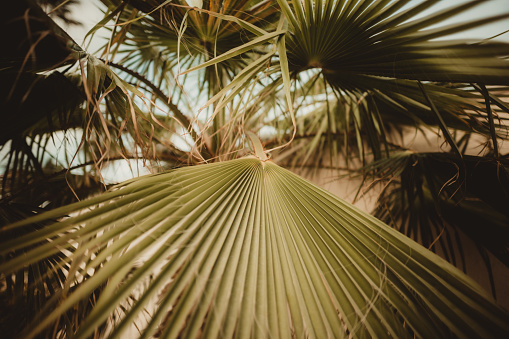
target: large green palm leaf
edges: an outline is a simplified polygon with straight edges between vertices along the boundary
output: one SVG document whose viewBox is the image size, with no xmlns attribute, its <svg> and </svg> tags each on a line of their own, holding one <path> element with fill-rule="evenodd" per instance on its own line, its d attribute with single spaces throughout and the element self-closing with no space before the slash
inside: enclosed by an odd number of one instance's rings
<svg viewBox="0 0 509 339">
<path fill-rule="evenodd" d="M 12 251 L 27 253 L 1 263 L 0 270 L 7 275 L 63 251 L 69 254 L 60 263 L 68 272 L 67 280 L 80 282 L 72 292 L 54 296 L 46 307 L 56 309 L 38 318 L 24 333 L 30 337 L 58 320 L 61 314 L 108 282 L 93 310 L 78 331 L 78 337 L 86 337 L 116 313 L 111 335 L 118 338 L 134 322 L 142 331 L 142 337 L 149 337 L 157 332 L 164 337 L 331 337 L 364 336 L 421 337 L 446 337 L 453 334 L 462 337 L 494 337 L 509 330 L 507 313 L 499 307 L 475 284 L 451 265 L 369 215 L 269 161 L 249 157 L 238 160 L 179 169 L 130 181 L 101 196 L 50 212 L 5 228 L 1 232 L 23 228 L 32 223 L 82 211 L 82 213 L 47 226 L 40 230 L 1 243 L 2 256 Z M 127 306 L 133 292 L 140 290 L 133 306 Z M 151 315 L 147 322 L 139 321 L 145 311 Z"/>
</svg>

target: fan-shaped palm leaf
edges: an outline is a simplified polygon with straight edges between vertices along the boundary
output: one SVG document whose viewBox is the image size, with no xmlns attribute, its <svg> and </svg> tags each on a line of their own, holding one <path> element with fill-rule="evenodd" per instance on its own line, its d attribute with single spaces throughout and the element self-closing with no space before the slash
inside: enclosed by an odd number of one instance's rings
<svg viewBox="0 0 509 339">
<path fill-rule="evenodd" d="M 486 108 L 475 102 L 476 95 L 459 87 L 451 88 L 448 83 L 479 82 L 489 84 L 507 84 L 509 65 L 506 57 L 509 45 L 505 43 L 485 41 L 476 44 L 468 41 L 434 40 L 454 33 L 508 17 L 509 12 L 471 22 L 433 28 L 431 26 L 480 4 L 480 1 L 469 1 L 416 19 L 421 12 L 435 5 L 438 1 L 429 1 L 413 4 L 409 1 L 294 1 L 278 1 L 289 23 L 286 47 L 291 72 L 295 73 L 318 67 L 326 80 L 338 95 L 364 104 L 368 113 L 363 124 L 366 138 L 375 158 L 380 158 L 380 141 L 386 140 L 383 136 L 384 125 L 395 121 L 399 124 L 431 124 L 439 126 L 452 147 L 457 147 L 450 136 L 450 128 L 475 129 L 482 133 L 490 133 L 496 138 L 497 132 L 483 128 L 483 122 L 489 119 Z M 419 87 L 415 80 L 432 81 Z"/>
<path fill-rule="evenodd" d="M 6 274 L 64 251 L 71 251 L 72 255 L 57 264 L 69 267 L 67 279 L 81 281 L 74 291 L 65 296 L 53 298 L 48 304 L 56 310 L 41 317 L 24 332 L 29 338 L 56 321 L 60 315 L 104 283 L 109 282 L 95 307 L 77 333 L 78 338 L 87 336 L 108 319 L 136 288 L 148 283 L 133 305 L 115 323 L 110 334 L 118 338 L 146 309 L 152 315 L 146 324 L 138 324 L 142 337 L 148 337 L 157 332 L 164 337 L 321 337 L 374 336 L 415 337 L 477 336 L 487 338 L 507 332 L 509 315 L 490 300 L 482 290 L 459 271 L 404 236 L 370 216 L 269 161 L 250 157 L 233 161 L 190 167 L 132 180 L 101 196 L 50 212 L 4 228 L 1 232 L 12 231 L 27 225 L 82 210 L 83 213 L 47 226 L 38 231 L 1 243 L 2 254 L 25 249 L 27 254 L 2 262 L 0 271 Z"/>
<path fill-rule="evenodd" d="M 504 59 L 509 45 L 490 41 L 477 44 L 455 41 L 430 41 L 437 38 L 509 17 L 509 13 L 502 13 L 497 16 L 474 21 L 435 28 L 429 27 L 479 5 L 482 1 L 468 1 L 417 19 L 415 17 L 439 1 L 426 1 L 412 6 L 409 1 L 317 1 L 305 0 L 302 5 L 300 1 L 278 1 L 292 29 L 287 42 L 288 59 L 295 70 L 317 67 L 322 69 L 332 83 L 349 85 L 349 79 L 359 74 L 367 74 L 385 77 L 414 79 L 425 81 L 502 83 L 507 85 L 508 62 Z M 405 5 L 409 5 L 409 9 L 401 10 Z"/>
</svg>

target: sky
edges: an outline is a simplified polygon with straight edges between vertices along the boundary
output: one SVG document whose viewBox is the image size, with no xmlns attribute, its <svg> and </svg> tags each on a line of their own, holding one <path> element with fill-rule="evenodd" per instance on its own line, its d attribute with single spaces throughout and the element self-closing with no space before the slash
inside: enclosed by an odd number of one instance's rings
<svg viewBox="0 0 509 339">
<path fill-rule="evenodd" d="M 487 17 L 493 15 L 509 13 L 509 0 L 484 0 L 482 4 L 460 14 L 449 20 L 446 21 L 442 24 L 450 24 L 465 21 L 470 21 Z M 489 24 L 464 32 L 451 36 L 451 38 L 478 39 L 484 39 L 496 35 L 505 31 L 509 30 L 509 19 L 506 19 Z M 442 0 L 440 3 L 430 9 L 426 12 L 421 13 L 423 16 L 428 13 L 440 10 L 467 2 L 466 0 Z M 506 33 L 496 39 L 509 42 L 509 33 Z M 413 2 L 421 2 L 427 0 L 416 0 Z"/>
</svg>

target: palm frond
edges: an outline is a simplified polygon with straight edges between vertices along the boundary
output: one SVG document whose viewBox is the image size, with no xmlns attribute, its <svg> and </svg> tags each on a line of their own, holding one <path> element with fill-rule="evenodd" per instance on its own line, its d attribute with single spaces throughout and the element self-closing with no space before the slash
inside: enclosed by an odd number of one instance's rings
<svg viewBox="0 0 509 339">
<path fill-rule="evenodd" d="M 47 311 L 46 305 L 49 300 L 56 295 L 61 295 L 66 290 L 76 288 L 69 286 L 70 281 L 65 279 L 68 274 L 69 266 L 59 264 L 65 261 L 69 253 L 58 252 L 36 263 L 21 268 L 9 275 L 1 274 L 0 279 L 3 287 L 0 293 L 0 328 L 4 336 L 8 338 L 14 338 L 38 315 Z M 60 315 L 58 324 L 46 331 L 46 337 L 61 337 L 64 332 L 73 333 L 79 325 L 82 318 L 90 312 L 100 292 L 101 287 L 95 290 L 89 297 L 76 304 L 74 308 Z M 0 206 L 0 228 L 14 222 L 25 219 L 35 214 L 32 206 L 22 203 L 16 203 L 1 201 Z M 48 223 L 36 223 L 26 227 L 3 233 L 4 239 L 14 239 L 25 234 L 36 232 Z M 22 256 L 27 252 L 25 250 L 9 252 L 6 259 Z M 42 240 L 38 245 L 47 244 L 49 240 Z M 63 328 L 63 333 L 59 331 Z"/>
<path fill-rule="evenodd" d="M 147 309 L 152 309 L 149 321 L 139 325 L 143 337 L 158 333 L 163 337 L 231 337 L 304 336 L 331 337 L 364 336 L 423 337 L 470 336 L 493 337 L 508 331 L 508 314 L 490 300 L 486 293 L 454 267 L 374 218 L 271 162 L 252 157 L 231 161 L 185 168 L 129 181 L 103 195 L 46 213 L 3 228 L 1 232 L 12 232 L 28 225 L 79 211 L 83 213 L 46 226 L 42 229 L 1 243 L 2 254 L 24 250 L 27 254 L 2 262 L 0 272 L 10 273 L 66 250 L 72 250 L 73 255 L 59 262 L 71 266 L 66 279 L 82 282 L 64 298 L 53 298 L 48 305 L 55 308 L 27 328 L 23 335 L 29 338 L 51 325 L 64 313 L 103 284 L 108 282 L 94 308 L 76 334 L 78 338 L 89 336 L 96 327 L 106 323 L 117 307 L 124 304 L 132 291 L 150 281 L 137 300 L 114 325 L 110 336 L 118 337 Z M 41 243 L 41 239 L 49 239 L 50 243 Z"/>
<path fill-rule="evenodd" d="M 456 240 L 451 241 L 451 235 L 440 235 L 446 227 L 452 227 L 460 231 L 476 242 L 480 247 L 495 255 L 504 265 L 509 266 L 509 245 L 507 241 L 509 233 L 509 214 L 506 207 L 509 202 L 508 180 L 509 176 L 507 159 L 464 155 L 462 159 L 450 153 L 421 153 L 406 152 L 395 154 L 391 157 L 369 165 L 371 173 L 387 182 L 379 199 L 379 205 L 376 215 L 383 220 L 392 224 L 403 233 L 421 242 L 424 246 L 435 249 L 434 243 L 440 246 L 446 258 L 452 262 L 456 262 L 455 253 L 459 252 L 462 257 L 461 246 Z"/>
<path fill-rule="evenodd" d="M 288 58 L 295 71 L 316 67 L 321 68 L 331 83 L 335 83 L 337 77 L 349 76 L 354 77 L 359 74 L 426 81 L 451 82 L 480 82 L 488 84 L 502 84 L 507 85 L 508 63 L 505 58 L 509 47 L 506 43 L 486 41 L 477 44 L 458 41 L 436 41 L 432 40 L 509 17 L 509 13 L 502 13 L 498 15 L 473 21 L 435 28 L 430 27 L 467 10 L 479 5 L 481 1 L 468 1 L 418 19 L 414 18 L 425 9 L 434 5 L 438 1 L 429 1 L 414 5 L 405 11 L 398 10 L 410 1 L 400 1 L 396 4 L 389 1 L 347 1 L 345 6 L 341 1 L 324 1 L 323 7 L 309 0 L 304 2 L 304 7 L 292 0 L 292 8 L 283 1 L 278 2 L 286 16 L 292 29 L 288 39 Z"/>
</svg>

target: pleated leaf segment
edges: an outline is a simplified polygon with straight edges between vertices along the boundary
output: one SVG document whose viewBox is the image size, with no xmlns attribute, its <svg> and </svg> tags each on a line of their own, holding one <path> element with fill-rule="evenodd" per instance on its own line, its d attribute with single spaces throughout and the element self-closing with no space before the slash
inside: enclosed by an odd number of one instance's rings
<svg viewBox="0 0 509 339">
<path fill-rule="evenodd" d="M 392 337 L 396 338 L 493 337 L 509 332 L 509 316 L 484 291 L 457 269 L 429 251 L 368 214 L 268 160 L 248 157 L 236 160 L 184 168 L 131 180 L 97 197 L 60 208 L 4 228 L 1 232 L 11 232 L 37 222 L 61 219 L 41 229 L 1 243 L 1 258 L 12 252 L 24 254 L 1 262 L 0 271 L 8 274 L 61 252 L 66 254 L 55 263 L 55 270 L 63 267 L 67 273 L 67 289 L 51 298 L 44 313 L 23 334 L 29 338 L 51 326 L 68 310 L 99 288 L 103 288 L 91 312 L 77 331 L 76 338 L 88 338 L 102 324 L 107 337 L 119 338 L 132 329 L 143 338 L 158 336 L 165 338 L 263 338 Z"/>
</svg>

